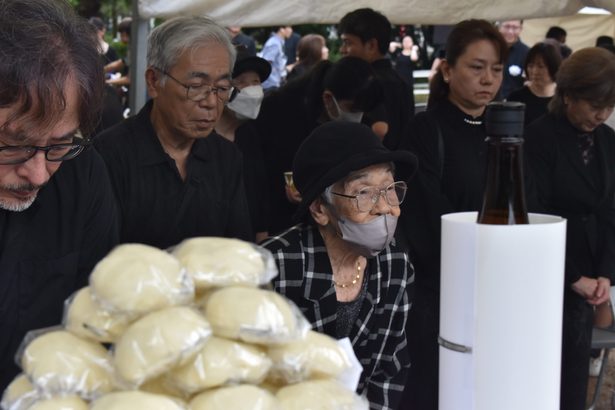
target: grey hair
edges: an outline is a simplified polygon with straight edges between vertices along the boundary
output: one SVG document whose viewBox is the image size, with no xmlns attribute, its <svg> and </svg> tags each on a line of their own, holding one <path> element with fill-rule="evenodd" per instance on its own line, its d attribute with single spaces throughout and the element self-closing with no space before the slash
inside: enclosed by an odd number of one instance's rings
<svg viewBox="0 0 615 410">
<path fill-rule="evenodd" d="M 50 127 L 60 118 L 66 108 L 66 88 L 71 81 L 76 86 L 78 95 L 77 106 L 80 130 L 86 138 L 100 120 L 101 102 L 103 98 L 104 77 L 95 30 L 87 21 L 76 14 L 72 6 L 64 0 L 0 0 L 0 108 L 11 107 L 15 109 L 13 113 L 1 127 L 6 127 L 11 122 L 26 115 L 32 127 Z"/>
<path fill-rule="evenodd" d="M 212 42 L 220 44 L 227 49 L 230 63 L 229 72 L 232 71 L 236 56 L 236 51 L 231 41 L 230 35 L 226 29 L 208 17 L 192 16 L 184 16 L 171 19 L 152 30 L 148 39 L 147 54 L 147 65 L 168 72 L 177 62 L 183 52 L 197 47 L 205 43 Z"/>
<path fill-rule="evenodd" d="M 332 197 L 333 185 L 335 184 L 333 184 L 326 187 L 321 196 L 323 196 L 322 197 L 326 203 L 331 204 L 333 203 L 333 195 Z"/>
</svg>

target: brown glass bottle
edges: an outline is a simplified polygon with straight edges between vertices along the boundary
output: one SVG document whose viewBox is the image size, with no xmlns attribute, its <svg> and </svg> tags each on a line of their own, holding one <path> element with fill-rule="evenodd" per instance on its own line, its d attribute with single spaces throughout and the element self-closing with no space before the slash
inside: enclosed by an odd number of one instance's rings
<svg viewBox="0 0 615 410">
<path fill-rule="evenodd" d="M 523 140 L 524 104 L 515 102 L 495 102 L 488 105 L 485 116 L 487 136 L 486 141 L 488 145 L 486 183 L 482 207 L 478 215 L 477 222 L 483 224 L 498 224 L 502 225 L 523 224 L 529 224 L 524 187 L 523 158 Z"/>
</svg>

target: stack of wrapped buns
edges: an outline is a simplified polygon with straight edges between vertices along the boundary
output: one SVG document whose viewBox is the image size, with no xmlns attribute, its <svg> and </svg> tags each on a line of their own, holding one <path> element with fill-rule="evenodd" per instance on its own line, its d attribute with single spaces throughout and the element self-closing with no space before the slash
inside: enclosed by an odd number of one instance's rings
<svg viewBox="0 0 615 410">
<path fill-rule="evenodd" d="M 90 276 L 89 286 L 79 290 L 66 301 L 62 326 L 31 332 L 27 335 L 18 354 L 23 372 L 9 386 L 3 395 L 1 405 L 3 410 L 124 410 L 133 409 L 188 410 L 297 410 L 302 409 L 361 410 L 369 408 L 367 401 L 342 385 L 337 378 L 351 367 L 350 357 L 333 338 L 310 330 L 310 325 L 293 303 L 278 294 L 265 288 L 277 274 L 273 258 L 267 250 L 243 241 L 223 238 L 195 238 L 186 240 L 167 252 L 142 244 L 125 244 L 117 247 L 95 267 Z"/>
</svg>

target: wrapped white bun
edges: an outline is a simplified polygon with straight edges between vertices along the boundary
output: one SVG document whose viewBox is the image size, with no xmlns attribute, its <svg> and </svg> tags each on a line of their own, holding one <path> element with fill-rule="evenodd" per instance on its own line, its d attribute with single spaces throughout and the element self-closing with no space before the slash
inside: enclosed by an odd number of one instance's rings
<svg viewBox="0 0 615 410">
<path fill-rule="evenodd" d="M 90 406 L 90 410 L 185 410 L 186 406 L 179 400 L 162 395 L 155 394 L 137 391 L 126 391 L 122 392 L 117 392 L 108 394 L 94 401 Z"/>
<path fill-rule="evenodd" d="M 10 410 L 24 410 L 30 408 L 32 404 L 38 399 L 38 394 L 33 386 L 24 374 L 20 374 L 8 385 L 3 394 L 0 404 L 0 408 Z"/>
<path fill-rule="evenodd" d="M 176 387 L 171 385 L 166 379 L 164 375 L 159 376 L 159 377 L 149 380 L 143 384 L 139 387 L 139 391 L 168 396 L 172 398 L 186 398 L 188 395 Z"/>
<path fill-rule="evenodd" d="M 179 306 L 169 308 L 148 314 L 131 324 L 115 345 L 113 363 L 122 384 L 128 387 L 136 387 L 176 366 L 183 364 L 202 348 L 206 340 L 211 334 L 210 325 L 200 313 L 192 308 Z"/>
<path fill-rule="evenodd" d="M 54 397 L 38 401 L 28 408 L 28 410 L 88 410 L 88 404 L 79 397 L 77 396 L 65 396 L 63 397 Z"/>
<path fill-rule="evenodd" d="M 271 361 L 261 348 L 230 340 L 214 337 L 208 339 L 204 346 L 194 358 L 184 365 L 171 370 L 166 377 L 169 383 L 187 393 L 193 394 L 206 389 L 230 383 L 238 384 L 242 383 L 259 384 L 265 377 L 271 365 Z"/>
<path fill-rule="evenodd" d="M 200 237 L 184 240 L 174 249 L 173 253 L 192 277 L 197 289 L 213 287 L 240 286 L 250 286 L 255 287 L 267 283 L 277 275 L 277 271 L 271 255 L 265 250 L 247 242 L 235 239 L 216 237 Z"/>
<path fill-rule="evenodd" d="M 171 255 L 157 248 L 141 244 L 125 244 L 116 247 L 103 259 L 96 265 L 90 277 L 90 289 L 95 300 L 104 310 L 135 316 L 139 316 L 162 308 L 190 303 L 194 297 L 194 284 L 177 259 Z"/>
<path fill-rule="evenodd" d="M 351 367 L 351 363 L 346 353 L 332 337 L 310 330 L 304 339 L 281 345 L 273 345 L 269 347 L 268 353 L 273 362 L 269 377 L 275 382 L 289 384 L 315 378 L 335 378 Z"/>
<path fill-rule="evenodd" d="M 204 307 L 204 312 L 212 327 L 214 334 L 221 337 L 240 340 L 250 343 L 265 344 L 285 343 L 303 337 L 310 326 L 299 310 L 286 299 L 275 292 L 256 288 L 236 287 L 231 287 L 218 290 L 207 297 Z"/>
<path fill-rule="evenodd" d="M 112 374 L 107 351 L 102 345 L 82 339 L 66 331 L 58 330 L 41 334 L 28 343 L 21 358 L 21 364 L 22 368 L 32 382 L 37 388 L 50 395 L 64 395 L 77 394 L 87 399 L 112 391 L 113 383 Z M 30 337 L 26 336 L 26 340 Z"/>
<path fill-rule="evenodd" d="M 100 308 L 92 299 L 89 287 L 84 287 L 75 293 L 75 294 L 69 301 L 64 320 L 64 325 L 67 330 L 80 337 L 105 343 L 113 343 L 126 329 L 129 322 L 129 317 L 125 315 L 110 313 Z"/>
<path fill-rule="evenodd" d="M 278 410 L 279 408 L 275 397 L 270 393 L 258 387 L 251 385 L 238 385 L 240 386 L 224 387 L 210 390 L 194 397 L 190 402 L 190 410 L 196 410 Z"/>
<path fill-rule="evenodd" d="M 287 386 L 282 388 L 278 391 L 276 396 L 280 405 L 281 410 L 321 410 L 325 409 L 338 410 L 368 410 L 369 406 L 367 401 L 346 388 L 338 382 L 334 380 L 313 380 Z"/>
</svg>

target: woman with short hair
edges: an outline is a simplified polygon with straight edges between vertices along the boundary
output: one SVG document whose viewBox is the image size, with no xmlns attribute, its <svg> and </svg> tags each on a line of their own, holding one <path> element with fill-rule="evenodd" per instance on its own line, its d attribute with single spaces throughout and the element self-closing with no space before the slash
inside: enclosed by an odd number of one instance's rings
<svg viewBox="0 0 615 410">
<path fill-rule="evenodd" d="M 524 124 L 527 126 L 541 116 L 547 113 L 547 107 L 551 99 L 555 93 L 556 85 L 555 78 L 562 61 L 561 55 L 556 46 L 546 41 L 535 44 L 529 51 L 526 57 L 524 68 L 528 81 L 523 87 L 510 93 L 506 100 L 522 102 L 526 105 L 525 111 Z"/>
<path fill-rule="evenodd" d="M 615 179 L 615 132 L 603 123 L 613 111 L 615 103 L 615 55 L 601 48 L 587 48 L 576 52 L 563 62 L 556 77 L 557 85 L 555 95 L 549 105 L 549 113 L 536 121 L 526 129 L 525 149 L 537 189 L 538 198 L 547 213 L 561 216 L 567 219 L 561 382 L 561 410 L 585 410 L 594 307 L 608 300 L 610 286 L 615 278 Z"/>
</svg>

